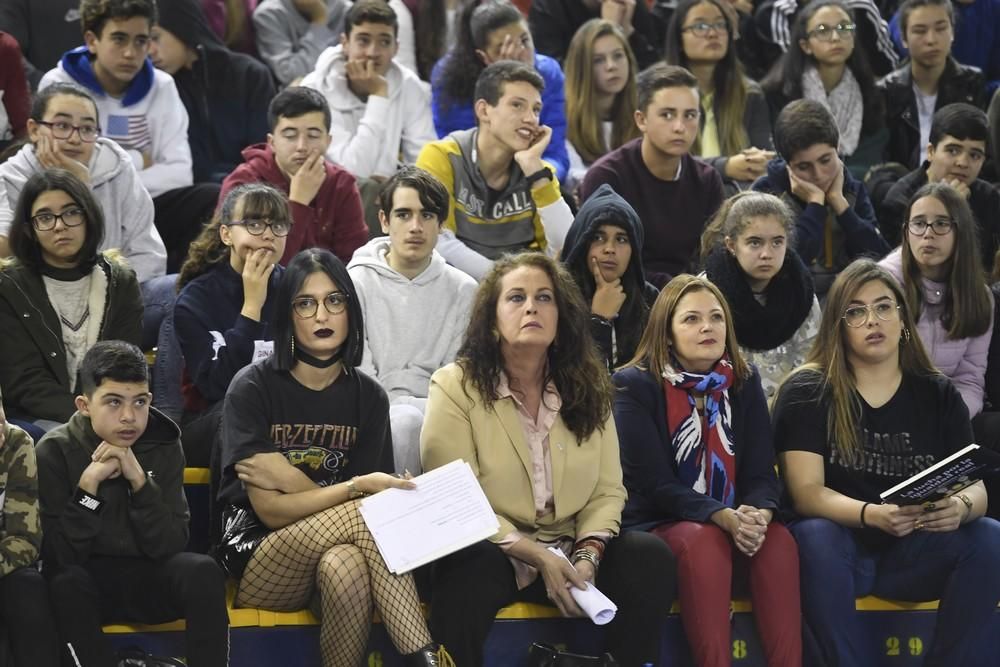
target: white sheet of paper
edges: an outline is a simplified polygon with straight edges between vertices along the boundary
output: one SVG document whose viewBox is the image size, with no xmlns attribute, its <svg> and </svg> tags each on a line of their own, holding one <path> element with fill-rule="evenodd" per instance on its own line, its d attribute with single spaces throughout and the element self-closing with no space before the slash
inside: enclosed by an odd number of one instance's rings
<svg viewBox="0 0 1000 667">
<path fill-rule="evenodd" d="M 605 595 L 592 584 L 588 582 L 586 591 L 573 586 L 569 587 L 571 595 L 579 606 L 596 625 L 604 625 L 610 622 L 616 616 L 617 606 Z M 554 547 L 549 547 L 550 551 L 568 561 L 563 551 Z"/>
<path fill-rule="evenodd" d="M 390 571 L 402 574 L 493 535 L 500 528 L 496 517 L 470 466 L 462 460 L 457 460 L 413 479 L 417 489 L 388 489 L 362 500 L 360 511 Z"/>
</svg>

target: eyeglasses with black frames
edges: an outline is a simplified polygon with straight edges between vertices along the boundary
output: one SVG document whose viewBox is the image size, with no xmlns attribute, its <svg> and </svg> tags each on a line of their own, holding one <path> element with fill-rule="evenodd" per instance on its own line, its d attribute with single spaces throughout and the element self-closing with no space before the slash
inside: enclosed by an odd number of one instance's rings
<svg viewBox="0 0 1000 667">
<path fill-rule="evenodd" d="M 907 228 L 910 233 L 916 236 L 920 237 L 924 236 L 929 227 L 937 236 L 943 236 L 949 234 L 952 230 L 955 224 L 953 219 L 945 217 L 940 217 L 930 220 L 923 217 L 919 217 L 909 220 L 906 224 Z"/>
<path fill-rule="evenodd" d="M 78 133 L 81 141 L 88 143 L 94 143 L 100 134 L 100 127 L 95 125 L 88 124 L 77 126 L 65 121 L 34 121 L 38 124 L 49 128 L 54 138 L 61 140 L 68 140 L 74 132 Z"/>
<path fill-rule="evenodd" d="M 267 228 L 270 228 L 272 233 L 276 237 L 283 237 L 289 234 L 292 224 L 291 222 L 282 220 L 277 221 L 273 220 L 257 218 L 246 218 L 248 219 L 231 221 L 223 224 L 230 226 L 243 226 L 251 235 L 258 236 L 262 235 Z"/>
<path fill-rule="evenodd" d="M 76 207 L 64 210 L 61 214 L 46 212 L 35 215 L 30 218 L 33 227 L 38 231 L 50 231 L 55 228 L 57 220 L 61 220 L 66 227 L 75 227 L 85 222 L 85 214 L 83 210 Z"/>
</svg>

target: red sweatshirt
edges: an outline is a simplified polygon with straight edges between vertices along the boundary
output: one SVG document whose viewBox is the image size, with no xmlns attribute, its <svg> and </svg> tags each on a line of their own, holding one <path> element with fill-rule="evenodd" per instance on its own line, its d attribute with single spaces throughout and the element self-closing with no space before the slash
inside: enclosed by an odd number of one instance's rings
<svg viewBox="0 0 1000 667">
<path fill-rule="evenodd" d="M 290 201 L 290 206 L 294 223 L 287 239 L 285 251 L 280 263 L 285 266 L 302 248 L 321 247 L 331 251 L 347 265 L 355 250 L 368 242 L 368 229 L 365 222 L 361 200 L 354 176 L 344 169 L 325 160 L 326 178 L 312 202 L 307 206 Z M 271 147 L 263 143 L 250 146 L 241 151 L 245 161 L 223 180 L 219 201 L 220 206 L 230 190 L 243 183 L 266 182 L 288 196 L 291 183 L 279 169 Z"/>
<path fill-rule="evenodd" d="M 20 47 L 14 37 L 4 32 L 0 32 L 0 90 L 3 94 L 3 101 L 12 134 L 15 139 L 22 137 L 26 131 L 26 120 L 28 119 L 31 97 L 24 69 L 22 63 Z"/>
</svg>

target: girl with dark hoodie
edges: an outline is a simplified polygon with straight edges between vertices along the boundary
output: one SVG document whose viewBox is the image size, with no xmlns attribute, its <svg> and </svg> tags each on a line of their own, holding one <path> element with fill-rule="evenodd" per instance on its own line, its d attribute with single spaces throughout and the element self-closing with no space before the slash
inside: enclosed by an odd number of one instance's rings
<svg viewBox="0 0 1000 667">
<path fill-rule="evenodd" d="M 243 161 L 241 151 L 246 147 L 266 140 L 269 129 L 266 108 L 276 92 L 271 73 L 265 65 L 249 55 L 230 51 L 211 29 L 198 0 L 172 0 L 158 4 L 158 23 L 152 29 L 149 53 L 154 65 L 172 76 L 189 117 L 188 140 L 191 149 L 195 182 L 219 182 Z"/>
<path fill-rule="evenodd" d="M 719 287 L 732 311 L 737 341 L 746 360 L 756 366 L 767 398 L 772 399 L 783 378 L 803 362 L 818 332 L 821 311 L 814 289 L 811 273 L 791 245 L 795 221 L 788 206 L 775 195 L 746 191 L 727 200 L 706 228 L 702 238 L 702 253 L 706 277 Z"/>
<path fill-rule="evenodd" d="M 655 287 L 645 281 L 641 257 L 644 234 L 641 222 L 635 210 L 608 185 L 604 183 L 584 202 L 567 234 L 560 259 L 565 263 L 585 298 L 591 305 L 591 331 L 609 370 L 631 359 L 648 317 L 650 308 L 658 293 Z"/>
</svg>

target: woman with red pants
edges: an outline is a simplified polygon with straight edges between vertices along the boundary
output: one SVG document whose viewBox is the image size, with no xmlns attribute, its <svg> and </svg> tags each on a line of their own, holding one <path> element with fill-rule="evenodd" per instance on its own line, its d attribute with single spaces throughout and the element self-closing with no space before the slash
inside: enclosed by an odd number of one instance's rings
<svg viewBox="0 0 1000 667">
<path fill-rule="evenodd" d="M 787 528 L 773 520 L 779 501 L 771 427 L 759 373 L 741 357 L 728 305 L 718 288 L 706 279 L 682 274 L 669 282 L 656 300 L 633 359 L 612 378 L 617 388 L 614 409 L 628 499 L 622 521 L 624 529 L 651 531 L 667 543 L 677 558 L 681 617 L 695 662 L 700 667 L 730 666 L 730 613 L 733 573 L 747 572 L 757 625 L 767 662 L 772 667 L 801 667 L 802 657 L 797 548 Z"/>
</svg>

